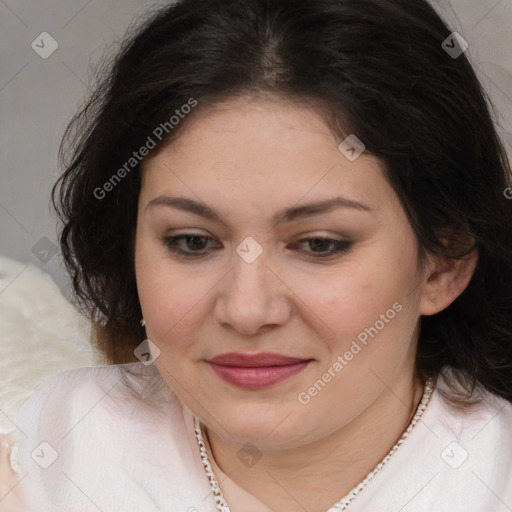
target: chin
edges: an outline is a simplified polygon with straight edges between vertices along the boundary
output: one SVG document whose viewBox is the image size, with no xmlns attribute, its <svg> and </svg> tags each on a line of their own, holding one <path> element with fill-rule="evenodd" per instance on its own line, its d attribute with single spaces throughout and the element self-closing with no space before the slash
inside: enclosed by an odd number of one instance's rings
<svg viewBox="0 0 512 512">
<path fill-rule="evenodd" d="M 243 404 L 242 407 L 228 406 L 223 410 L 214 413 L 215 421 L 211 424 L 218 433 L 218 423 L 225 426 L 231 437 L 228 441 L 243 445 L 248 442 L 252 443 L 258 447 L 270 449 L 282 447 L 283 443 L 287 444 L 299 433 L 297 421 L 293 413 L 293 409 L 289 410 L 282 405 L 271 406 L 267 404 L 259 406 L 252 404 Z"/>
</svg>

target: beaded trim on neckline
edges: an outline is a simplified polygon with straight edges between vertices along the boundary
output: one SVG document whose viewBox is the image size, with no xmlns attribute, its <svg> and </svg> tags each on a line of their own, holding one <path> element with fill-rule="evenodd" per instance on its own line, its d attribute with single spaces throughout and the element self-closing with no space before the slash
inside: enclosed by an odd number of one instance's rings
<svg viewBox="0 0 512 512">
<path fill-rule="evenodd" d="M 422 398 L 409 425 L 400 438 L 378 465 L 358 484 L 345 496 L 325 512 L 338 512 L 346 510 L 349 505 L 362 490 L 367 486 L 370 481 L 381 469 L 406 439 L 413 428 L 418 422 L 423 414 L 430 400 L 434 387 L 432 377 L 426 381 Z M 215 498 L 216 508 L 217 512 L 231 512 L 219 486 L 211 466 L 202 434 L 200 420 L 194 415 L 195 436 L 198 444 L 202 463 L 209 481 L 212 492 Z"/>
</svg>

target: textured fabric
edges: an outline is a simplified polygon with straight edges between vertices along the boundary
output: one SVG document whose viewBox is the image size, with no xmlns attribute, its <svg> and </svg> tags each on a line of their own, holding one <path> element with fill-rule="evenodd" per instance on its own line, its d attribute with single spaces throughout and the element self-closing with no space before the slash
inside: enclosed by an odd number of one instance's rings
<svg viewBox="0 0 512 512">
<path fill-rule="evenodd" d="M 89 344 L 90 324 L 65 297 L 49 275 L 33 265 L 16 261 L 0 254 L 0 331 L 2 335 L 0 345 L 0 434 L 13 434 L 16 428 L 16 417 L 20 406 L 40 383 L 50 376 L 62 371 L 83 366 L 99 364 L 102 356 Z M 11 453 L 10 459 L 13 470 L 19 474 L 20 470 L 17 461 L 17 446 L 15 445 Z"/>
<path fill-rule="evenodd" d="M 73 368 L 97 364 L 99 357 L 89 343 L 90 323 L 66 299 L 48 274 L 31 264 L 22 263 L 0 255 L 0 331 L 2 335 L 0 346 L 0 408 L 4 414 L 0 414 L 0 434 L 8 434 L 14 432 L 16 415 L 21 405 L 35 388 L 46 378 L 59 372 Z"/>
<path fill-rule="evenodd" d="M 24 434 L 19 437 L 19 464 L 25 476 L 22 483 L 32 509 L 39 511 L 74 512 L 78 511 L 127 512 L 163 511 L 176 512 L 215 512 L 215 504 L 201 460 L 194 432 L 193 416 L 167 387 L 153 366 L 132 363 L 127 365 L 90 367 L 67 371 L 46 380 L 22 406 L 18 416 L 18 425 Z M 436 388 L 422 418 L 392 457 L 348 507 L 349 512 L 433 511 L 438 512 L 503 512 L 512 510 L 512 404 L 484 393 L 484 401 L 466 412 L 450 407 Z M 244 501 L 248 494 L 227 478 L 231 468 L 224 468 L 222 475 L 217 467 L 217 478 L 224 490 L 232 512 L 247 512 Z M 251 512 L 257 512 L 258 500 L 251 495 Z M 127 378 L 126 370 L 141 374 L 138 378 Z M 261 510 L 267 512 L 268 508 L 261 503 Z"/>
</svg>

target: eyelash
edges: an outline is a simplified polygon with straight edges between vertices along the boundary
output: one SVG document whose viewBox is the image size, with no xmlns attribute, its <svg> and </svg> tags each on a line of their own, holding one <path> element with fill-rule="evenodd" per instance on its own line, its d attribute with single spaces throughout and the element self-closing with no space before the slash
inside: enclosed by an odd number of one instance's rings
<svg viewBox="0 0 512 512">
<path fill-rule="evenodd" d="M 178 248 L 176 246 L 179 241 L 191 238 L 200 238 L 208 240 L 212 240 L 211 237 L 205 235 L 189 233 L 176 236 L 167 236 L 162 238 L 164 245 L 173 253 L 186 258 L 196 258 L 196 259 L 207 256 L 207 254 L 197 252 L 199 251 L 188 252 Z M 328 252 L 309 252 L 307 254 L 316 258 L 328 258 L 346 252 L 351 246 L 353 242 L 342 240 L 338 240 L 320 236 L 316 237 L 304 238 L 293 244 L 295 246 L 300 243 L 314 240 L 333 243 L 335 244 L 335 249 Z"/>
</svg>

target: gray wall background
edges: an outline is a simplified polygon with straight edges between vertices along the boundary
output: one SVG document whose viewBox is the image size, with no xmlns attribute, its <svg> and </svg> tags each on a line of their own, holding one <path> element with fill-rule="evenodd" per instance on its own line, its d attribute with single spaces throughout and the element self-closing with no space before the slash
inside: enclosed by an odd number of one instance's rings
<svg viewBox="0 0 512 512">
<path fill-rule="evenodd" d="M 70 296 L 69 281 L 56 246 L 56 220 L 49 209 L 49 195 L 52 184 L 60 172 L 57 157 L 58 146 L 66 125 L 88 91 L 88 85 L 92 82 L 91 67 L 106 50 L 114 48 L 131 22 L 145 10 L 170 2 L 142 0 L 0 0 L 0 254 L 27 263 L 31 263 L 50 273 L 66 296 Z M 499 130 L 512 155 L 512 0 L 437 0 L 432 2 L 455 31 L 460 32 L 470 45 L 467 52 L 499 113 Z M 58 42 L 58 48 L 45 60 L 30 46 L 35 39 L 42 54 L 52 47 L 47 36 L 37 37 L 45 31 Z"/>
</svg>

